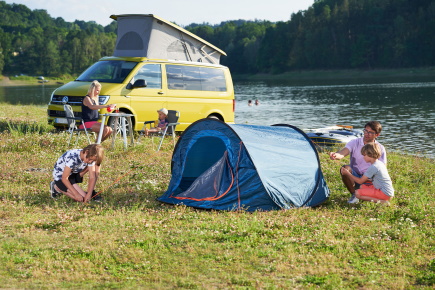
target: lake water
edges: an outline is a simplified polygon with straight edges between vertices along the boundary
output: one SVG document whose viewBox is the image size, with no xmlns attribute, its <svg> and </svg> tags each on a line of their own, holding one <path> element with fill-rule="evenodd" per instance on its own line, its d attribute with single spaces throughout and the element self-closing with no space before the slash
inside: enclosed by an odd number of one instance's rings
<svg viewBox="0 0 435 290">
<path fill-rule="evenodd" d="M 379 120 L 383 126 L 383 131 L 378 140 L 386 146 L 388 150 L 398 150 L 435 157 L 435 151 L 433 143 L 435 136 L 435 82 L 424 80 L 413 80 L 409 82 L 376 79 L 371 81 L 365 79 L 365 83 L 331 82 L 306 82 L 264 81 L 252 82 L 236 81 L 234 85 L 236 94 L 236 123 L 267 125 L 282 123 L 290 124 L 303 129 L 325 127 L 339 124 L 352 126 L 359 129 L 369 120 Z M 44 105 L 48 103 L 51 93 L 57 86 L 38 85 L 40 86 L 0 87 L 0 101 L 15 104 L 31 104 Z M 259 106 L 248 106 L 248 100 L 260 100 Z"/>
<path fill-rule="evenodd" d="M 279 123 L 291 124 L 302 129 L 325 127 L 339 124 L 352 126 L 361 130 L 367 121 L 376 120 L 381 122 L 383 130 L 378 140 L 389 149 L 427 155 L 434 157 L 435 153 L 433 142 L 435 138 L 435 82 L 420 82 L 398 83 L 390 82 L 350 84 L 290 84 L 273 82 L 239 82 L 235 84 L 237 94 L 236 123 L 261 124 L 267 125 Z M 260 100 L 260 105 L 248 107 L 248 100 Z"/>
</svg>

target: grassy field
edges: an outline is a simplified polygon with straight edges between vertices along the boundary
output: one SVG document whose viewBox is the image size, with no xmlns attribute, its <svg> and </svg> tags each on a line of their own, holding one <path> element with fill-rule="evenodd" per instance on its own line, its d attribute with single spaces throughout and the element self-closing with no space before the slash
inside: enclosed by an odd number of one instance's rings
<svg viewBox="0 0 435 290">
<path fill-rule="evenodd" d="M 123 151 L 121 144 L 113 150 L 107 150 L 97 191 L 101 191 L 105 201 L 99 203 L 79 204 L 63 196 L 55 200 L 51 199 L 48 191 L 52 168 L 56 159 L 66 150 L 67 134 L 53 133 L 46 123 L 46 108 L 42 106 L 14 106 L 1 103 L 0 125 L 0 288 L 94 288 L 268 289 L 351 288 L 368 289 L 429 289 L 435 287 L 435 228 L 433 187 L 435 174 L 434 160 L 393 153 L 389 154 L 389 168 L 397 194 L 390 207 L 363 201 L 353 206 L 346 203 L 348 196 L 338 177 L 339 163 L 330 161 L 325 153 L 320 155 L 324 174 L 331 192 L 331 198 L 321 206 L 311 209 L 305 208 L 281 211 L 247 213 L 207 211 L 159 203 L 155 199 L 164 192 L 170 179 L 170 162 L 172 147 L 169 140 L 161 152 L 155 153 L 149 139 L 143 138 L 142 143 Z M 86 141 L 82 139 L 79 147 L 83 147 Z M 110 141 L 103 145 L 108 148 Z"/>
</svg>

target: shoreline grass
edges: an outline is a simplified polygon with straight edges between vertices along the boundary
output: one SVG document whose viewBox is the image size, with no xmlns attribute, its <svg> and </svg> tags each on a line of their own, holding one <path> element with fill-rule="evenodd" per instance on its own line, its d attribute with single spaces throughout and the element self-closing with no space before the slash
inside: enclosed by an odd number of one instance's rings
<svg viewBox="0 0 435 290">
<path fill-rule="evenodd" d="M 299 81 L 330 80 L 349 81 L 356 80 L 360 81 L 366 79 L 372 79 L 380 78 L 384 80 L 390 78 L 390 79 L 409 80 L 417 79 L 419 80 L 427 78 L 430 82 L 435 75 L 435 67 L 422 67 L 420 68 L 388 69 L 374 69 L 370 70 L 350 69 L 318 70 L 298 70 L 286 72 L 278 74 L 256 74 L 252 75 L 246 74 L 233 74 L 233 78 L 236 80 L 253 80 L 257 81 L 262 80 L 286 80 Z"/>
<path fill-rule="evenodd" d="M 120 142 L 114 150 L 107 149 L 111 142 L 102 143 L 107 150 L 97 191 L 102 191 L 103 203 L 78 204 L 63 196 L 55 200 L 49 198 L 48 187 L 54 162 L 66 149 L 68 135 L 61 133 L 54 133 L 49 130 L 18 134 L 9 133 L 5 126 L 0 132 L 0 284 L 4 288 L 96 288 L 208 289 L 212 288 L 249 289 L 339 288 L 386 289 L 434 288 L 435 282 L 435 227 L 433 190 L 435 166 L 433 159 L 389 152 L 389 170 L 397 193 L 390 206 L 364 202 L 354 205 L 346 204 L 348 196 L 338 177 L 339 162 L 328 161 L 327 154 L 320 154 L 322 169 L 331 192 L 330 200 L 318 207 L 256 213 L 204 211 L 182 206 L 167 205 L 154 200 L 166 190 L 170 177 L 171 142 L 166 142 L 161 152 L 154 152 L 149 139 L 143 138 L 141 143 L 124 151 Z M 0 122 L 16 122 L 42 124 L 46 121 L 45 108 L 36 106 L 14 106 L 5 104 L 0 114 Z M 86 141 L 82 139 L 79 147 L 83 147 Z"/>
<path fill-rule="evenodd" d="M 37 77 L 33 76 L 9 76 L 11 77 L 4 76 L 0 76 L 0 87 L 15 86 L 24 86 L 47 85 L 59 85 L 67 83 L 74 80 L 75 79 L 71 76 L 53 77 L 48 77 L 43 80 L 39 80 Z"/>
</svg>

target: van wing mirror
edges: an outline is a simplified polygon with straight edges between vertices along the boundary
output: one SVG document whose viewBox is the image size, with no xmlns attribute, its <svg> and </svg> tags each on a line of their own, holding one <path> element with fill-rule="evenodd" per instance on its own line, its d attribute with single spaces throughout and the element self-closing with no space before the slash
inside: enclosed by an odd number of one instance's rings
<svg viewBox="0 0 435 290">
<path fill-rule="evenodd" d="M 140 79 L 136 80 L 133 84 L 129 83 L 127 86 L 127 89 L 132 89 L 136 88 L 147 87 L 147 84 L 145 80 L 143 79 Z"/>
</svg>

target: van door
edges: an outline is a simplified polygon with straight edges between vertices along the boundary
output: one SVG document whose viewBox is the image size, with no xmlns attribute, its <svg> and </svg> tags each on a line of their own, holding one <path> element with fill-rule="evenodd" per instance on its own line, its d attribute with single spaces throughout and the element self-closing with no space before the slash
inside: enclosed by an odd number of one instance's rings
<svg viewBox="0 0 435 290">
<path fill-rule="evenodd" d="M 233 115 L 232 109 L 233 107 L 233 94 L 228 91 L 224 70 L 220 68 L 191 65 L 173 64 L 165 64 L 168 90 L 166 96 L 168 104 L 167 108 L 180 111 L 180 116 L 178 129 L 184 130 L 190 124 L 200 119 L 205 118 L 212 114 L 217 117 L 221 116 L 224 121 L 232 121 L 231 115 Z"/>
<path fill-rule="evenodd" d="M 181 112 L 179 122 L 183 128 L 201 118 L 205 118 L 204 114 L 205 108 L 209 106 L 208 101 L 204 93 L 201 89 L 200 71 L 198 66 L 192 66 L 173 64 L 166 64 L 165 68 L 166 72 L 168 88 L 167 97 L 168 103 L 170 108 Z"/>
<path fill-rule="evenodd" d="M 136 130 L 142 129 L 144 121 L 157 120 L 158 116 L 157 110 L 166 107 L 167 103 L 165 93 L 165 91 L 162 86 L 162 71 L 161 64 L 144 64 L 133 77 L 130 83 L 132 84 L 139 79 L 142 79 L 146 81 L 146 87 L 134 88 L 127 94 L 131 99 L 131 106 L 136 116 Z"/>
</svg>

